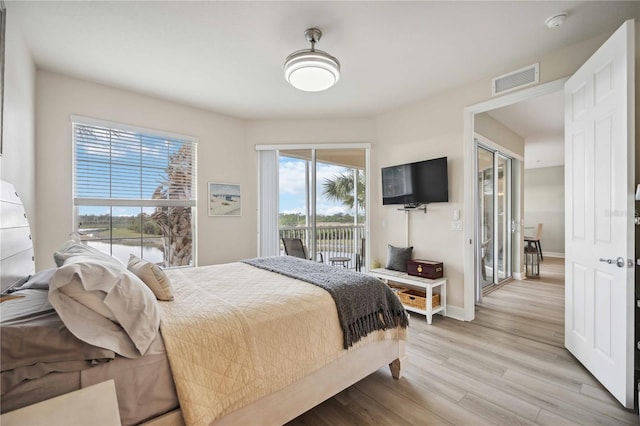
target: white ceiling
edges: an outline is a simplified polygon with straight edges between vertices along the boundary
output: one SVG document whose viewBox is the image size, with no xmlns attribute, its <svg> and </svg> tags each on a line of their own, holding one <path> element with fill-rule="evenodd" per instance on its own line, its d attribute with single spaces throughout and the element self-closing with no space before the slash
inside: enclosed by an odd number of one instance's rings
<svg viewBox="0 0 640 426">
<path fill-rule="evenodd" d="M 445 2 L 425 1 L 407 2 L 387 1 L 319 2 L 303 1 L 293 2 L 236 1 L 186 2 L 173 1 L 151 2 L 19 2 L 8 0 L 8 19 L 15 19 L 22 30 L 38 67 L 243 118 L 353 117 L 373 115 L 405 105 L 438 92 L 487 77 L 496 76 L 535 62 L 545 53 L 615 29 L 626 19 L 640 16 L 640 2 L 497 1 Z M 293 51 L 309 47 L 302 33 L 311 26 L 318 26 L 324 34 L 317 47 L 335 56 L 341 61 L 343 74 L 339 83 L 325 92 L 311 93 L 297 91 L 284 81 L 282 68 L 285 57 Z M 560 11 L 568 11 L 569 18 L 563 27 L 551 30 L 545 27 L 544 19 Z"/>
<path fill-rule="evenodd" d="M 564 107 L 563 92 L 559 91 L 554 93 L 534 98 L 505 107 L 489 111 L 488 114 L 525 139 L 525 152 L 524 159 L 525 169 L 557 166 L 564 165 Z"/>
</svg>

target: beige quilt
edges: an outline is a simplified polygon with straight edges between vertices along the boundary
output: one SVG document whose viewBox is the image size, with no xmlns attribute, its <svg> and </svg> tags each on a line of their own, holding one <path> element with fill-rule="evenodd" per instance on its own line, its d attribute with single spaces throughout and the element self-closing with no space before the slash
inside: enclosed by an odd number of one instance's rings
<svg viewBox="0 0 640 426">
<path fill-rule="evenodd" d="M 161 307 L 161 328 L 184 418 L 188 425 L 205 425 L 264 396 L 281 389 L 348 352 L 342 349 L 342 337 L 334 301 L 326 291 L 314 285 L 242 263 L 228 264 L 166 271 L 173 286 L 175 299 L 171 302 L 158 302 Z M 352 350 L 370 341 L 388 338 L 406 338 L 406 330 L 395 329 L 371 334 L 348 350 Z"/>
</svg>

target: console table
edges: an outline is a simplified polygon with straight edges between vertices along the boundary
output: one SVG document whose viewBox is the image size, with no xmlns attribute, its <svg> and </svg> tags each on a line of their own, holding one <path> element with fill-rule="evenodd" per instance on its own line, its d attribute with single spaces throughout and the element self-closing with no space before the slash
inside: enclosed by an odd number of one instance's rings
<svg viewBox="0 0 640 426">
<path fill-rule="evenodd" d="M 446 277 L 435 279 L 430 279 L 409 275 L 407 273 L 381 268 L 368 271 L 370 275 L 381 279 L 386 282 L 391 281 L 404 284 L 426 290 L 426 310 L 421 309 L 411 306 L 403 305 L 406 310 L 421 314 L 426 316 L 427 322 L 431 326 L 433 314 L 439 313 L 446 317 Z M 440 305 L 435 307 L 432 306 L 434 289 L 440 294 Z"/>
</svg>

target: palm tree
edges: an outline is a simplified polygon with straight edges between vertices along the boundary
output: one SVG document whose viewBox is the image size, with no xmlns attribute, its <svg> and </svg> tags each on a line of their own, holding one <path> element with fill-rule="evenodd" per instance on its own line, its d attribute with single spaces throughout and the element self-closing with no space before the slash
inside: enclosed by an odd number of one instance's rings
<svg viewBox="0 0 640 426">
<path fill-rule="evenodd" d="M 151 217 L 160 228 L 163 238 L 164 266 L 184 266 L 191 264 L 193 249 L 193 241 L 191 215 L 191 208 L 178 206 L 157 207 Z M 190 145 L 184 145 L 175 153 L 171 155 L 169 163 L 166 169 L 166 180 L 160 184 L 153 194 L 153 199 L 189 199 L 191 194 L 192 170 L 193 153 Z"/>
<path fill-rule="evenodd" d="M 323 195 L 328 199 L 334 201 L 340 201 L 344 205 L 350 209 L 354 209 L 354 175 L 353 171 L 347 171 L 334 176 L 332 179 L 326 179 L 323 183 Z M 361 169 L 356 172 L 357 176 L 357 199 L 358 207 L 363 210 L 365 209 L 365 182 L 364 173 Z"/>
</svg>

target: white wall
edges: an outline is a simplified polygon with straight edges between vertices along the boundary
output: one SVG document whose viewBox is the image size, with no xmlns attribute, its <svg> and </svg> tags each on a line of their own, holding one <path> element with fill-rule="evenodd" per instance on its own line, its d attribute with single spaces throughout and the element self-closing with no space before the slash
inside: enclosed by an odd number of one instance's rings
<svg viewBox="0 0 640 426">
<path fill-rule="evenodd" d="M 243 124 L 241 120 L 202 110 L 53 73 L 39 70 L 36 79 L 36 190 L 38 201 L 36 224 L 41 231 L 36 249 L 37 269 L 53 266 L 52 253 L 68 238 L 73 226 L 72 173 L 72 139 L 70 115 L 78 115 L 196 137 L 199 139 L 198 148 L 198 264 L 203 265 L 226 262 L 256 256 L 256 186 L 255 163 L 248 155 Z M 242 217 L 207 217 L 207 181 L 240 183 L 242 190 Z"/>
<path fill-rule="evenodd" d="M 482 88 L 468 86 L 432 97 L 412 106 L 380 116 L 377 123 L 379 143 L 372 152 L 372 259 L 385 264 L 387 259 L 387 244 L 404 247 L 406 240 L 406 221 L 409 220 L 409 244 L 414 247 L 414 258 L 442 261 L 448 278 L 448 305 L 463 306 L 463 266 L 462 251 L 464 240 L 463 232 L 451 230 L 454 209 L 459 209 L 462 213 L 463 199 L 463 107 L 483 99 Z M 435 158 L 448 156 L 449 192 L 449 202 L 430 204 L 426 214 L 418 211 L 406 213 L 397 210 L 397 206 L 381 206 L 381 196 L 380 167 Z"/>
<path fill-rule="evenodd" d="M 35 144 L 35 81 L 36 69 L 28 49 L 17 25 L 11 18 L 11 4 L 7 5 L 8 16 L 6 31 L 4 91 L 4 116 L 2 129 L 3 135 L 3 152 L 0 158 L 0 173 L 2 180 L 12 183 L 23 201 L 30 223 L 34 242 L 38 237 L 36 230 L 36 213 L 35 166 L 34 156 Z"/>
<path fill-rule="evenodd" d="M 535 226 L 538 222 L 543 224 L 541 243 L 543 255 L 549 254 L 564 255 L 565 250 L 564 243 L 564 166 L 549 167 L 529 169 L 525 170 L 524 183 L 524 213 L 525 225 Z M 525 235 L 533 235 L 533 231 L 526 230 Z"/>
<path fill-rule="evenodd" d="M 342 119 L 294 120 L 252 120 L 246 122 L 246 136 L 249 147 L 253 148 L 257 145 L 264 144 L 299 144 L 365 142 L 375 143 L 376 137 L 374 118 L 348 118 Z"/>
<path fill-rule="evenodd" d="M 475 114 L 474 128 L 475 132 L 513 153 L 523 157 L 525 153 L 525 142 L 523 138 L 501 123 L 486 113 Z"/>
</svg>

